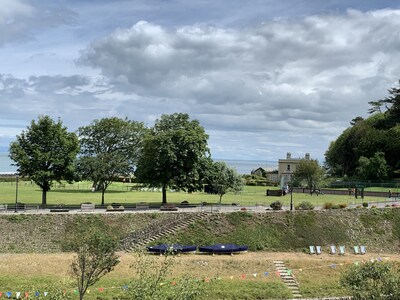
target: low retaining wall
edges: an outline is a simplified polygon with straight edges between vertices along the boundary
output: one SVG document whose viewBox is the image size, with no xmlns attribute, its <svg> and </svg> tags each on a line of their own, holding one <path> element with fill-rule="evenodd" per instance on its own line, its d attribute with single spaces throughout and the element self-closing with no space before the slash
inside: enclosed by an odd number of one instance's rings
<svg viewBox="0 0 400 300">
<path fill-rule="evenodd" d="M 364 196 L 378 197 L 391 198 L 397 198 L 399 197 L 399 193 L 390 192 L 382 192 L 368 191 L 364 191 Z M 350 191 L 346 190 L 326 189 L 320 189 L 320 192 L 324 194 L 343 195 L 350 195 L 354 196 L 354 191 L 350 190 Z M 298 193 L 310 193 L 310 189 L 297 188 L 293 188 L 293 192 Z M 360 192 L 358 192 L 358 196 L 360 196 Z"/>
</svg>

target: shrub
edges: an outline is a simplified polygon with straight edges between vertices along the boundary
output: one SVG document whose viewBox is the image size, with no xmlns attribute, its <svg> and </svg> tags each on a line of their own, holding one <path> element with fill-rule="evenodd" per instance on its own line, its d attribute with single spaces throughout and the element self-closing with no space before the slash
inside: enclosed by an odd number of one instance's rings
<svg viewBox="0 0 400 300">
<path fill-rule="evenodd" d="M 376 261 L 377 262 L 367 262 L 363 264 L 351 266 L 346 272 L 342 274 L 340 281 L 341 285 L 348 289 L 354 299 L 400 299 L 400 279 L 399 275 L 389 263 L 380 262 Z"/>
<path fill-rule="evenodd" d="M 247 184 L 245 185 L 250 186 L 257 186 L 257 183 L 254 181 L 249 181 L 245 183 Z"/>
<path fill-rule="evenodd" d="M 333 203 L 331 202 L 326 202 L 325 204 L 324 202 L 323 209 L 332 209 L 333 205 Z"/>
<path fill-rule="evenodd" d="M 121 210 L 124 210 L 124 206 L 120 205 L 122 206 L 119 206 L 120 211 Z"/>
<path fill-rule="evenodd" d="M 112 205 L 108 205 L 107 208 L 107 210 L 113 210 L 114 209 Z"/>
<path fill-rule="evenodd" d="M 339 204 L 339 206 L 342 210 L 343 209 L 347 207 L 347 204 L 346 203 L 343 203 Z"/>
<path fill-rule="evenodd" d="M 368 202 L 363 202 L 362 205 L 364 208 L 368 207 Z"/>
<path fill-rule="evenodd" d="M 298 206 L 298 209 L 301 210 L 312 210 L 314 209 L 314 205 L 311 203 L 307 201 L 305 201 L 301 202 Z"/>
<path fill-rule="evenodd" d="M 332 209 L 340 209 L 341 208 L 340 205 L 336 204 L 332 206 Z"/>
<path fill-rule="evenodd" d="M 279 201 L 274 201 L 276 202 L 272 202 L 270 205 L 270 207 L 274 210 L 281 210 L 282 208 L 282 203 Z"/>
</svg>

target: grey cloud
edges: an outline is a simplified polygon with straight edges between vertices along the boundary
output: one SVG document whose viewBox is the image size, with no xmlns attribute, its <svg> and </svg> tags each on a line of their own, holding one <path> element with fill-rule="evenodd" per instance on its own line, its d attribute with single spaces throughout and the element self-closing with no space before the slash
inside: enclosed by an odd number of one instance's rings
<svg viewBox="0 0 400 300">
<path fill-rule="evenodd" d="M 387 9 L 369 12 L 350 10 L 344 14 L 327 14 L 287 20 L 283 19 L 268 21 L 261 26 L 238 29 L 232 29 L 201 25 L 184 26 L 173 29 L 142 21 L 127 29 L 119 29 L 107 36 L 92 43 L 83 53 L 78 63 L 100 69 L 117 90 L 152 99 L 169 99 L 175 109 L 186 107 L 212 130 L 228 130 L 232 132 L 293 132 L 297 135 L 321 136 L 319 143 L 326 144 L 344 129 L 356 115 L 366 115 L 368 102 L 383 94 L 397 79 L 400 63 L 398 29 L 400 25 L 400 11 Z M 377 87 L 372 84 L 379 81 Z"/>
<path fill-rule="evenodd" d="M 33 32 L 41 29 L 48 28 L 48 29 L 63 24 L 73 24 L 77 16 L 78 15 L 65 7 L 58 4 L 53 5 L 39 0 L 30 1 L 24 0 L 2 0 L 0 8 L 0 46 L 12 42 L 33 38 Z"/>
<path fill-rule="evenodd" d="M 4 118 L 7 110 L 29 120 L 41 113 L 59 116 L 73 129 L 89 123 L 92 119 L 115 115 L 145 122 L 148 126 L 163 113 L 186 112 L 200 121 L 210 135 L 210 144 L 220 157 L 234 157 L 237 152 L 248 153 L 250 148 L 254 148 L 254 160 L 274 148 L 284 154 L 290 147 L 292 152 L 324 152 L 329 144 L 349 123 L 356 115 L 366 115 L 369 101 L 384 97 L 387 89 L 397 81 L 400 70 L 398 29 L 400 24 L 400 11 L 386 9 L 369 12 L 349 11 L 344 14 L 325 14 L 293 19 L 266 20 L 262 25 L 252 27 L 228 28 L 200 24 L 170 27 L 147 22 L 139 22 L 129 28 L 121 28 L 91 43 L 81 54 L 78 65 L 100 70 L 104 78 L 93 78 L 86 76 L 32 76 L 27 79 L 18 79 L 0 74 L 0 116 Z M 271 149 L 265 148 L 259 145 L 271 145 Z M 306 143 L 309 138 L 313 143 Z"/>
</svg>

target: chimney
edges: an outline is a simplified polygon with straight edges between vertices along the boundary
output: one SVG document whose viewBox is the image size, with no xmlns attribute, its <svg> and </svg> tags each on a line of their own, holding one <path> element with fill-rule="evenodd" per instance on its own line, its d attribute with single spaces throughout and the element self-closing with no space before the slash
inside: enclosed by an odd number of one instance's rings
<svg viewBox="0 0 400 300">
<path fill-rule="evenodd" d="M 287 159 L 291 159 L 291 153 L 289 152 L 287 152 Z"/>
<path fill-rule="evenodd" d="M 305 154 L 305 159 L 308 160 L 310 159 L 310 154 L 308 153 Z"/>
</svg>

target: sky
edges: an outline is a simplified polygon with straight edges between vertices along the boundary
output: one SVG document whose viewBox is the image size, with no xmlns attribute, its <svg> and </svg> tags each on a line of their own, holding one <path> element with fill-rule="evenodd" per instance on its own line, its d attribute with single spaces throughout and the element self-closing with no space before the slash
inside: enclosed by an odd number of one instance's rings
<svg viewBox="0 0 400 300">
<path fill-rule="evenodd" d="M 188 113 L 191 119 L 197 119 L 207 132 L 212 157 L 216 159 L 231 159 L 276 161 L 290 151 L 293 157 L 303 157 L 306 152 L 322 163 L 330 142 L 336 139 L 356 116 L 368 117 L 369 102 L 387 97 L 388 89 L 397 85 L 400 75 L 400 2 L 384 0 L 189 0 L 0 0 L 0 151 L 6 151 L 11 141 L 41 115 L 48 115 L 55 119 L 60 118 L 70 131 L 75 131 L 81 126 L 89 125 L 93 120 L 114 116 L 142 122 L 151 127 L 162 114 Z"/>
</svg>

